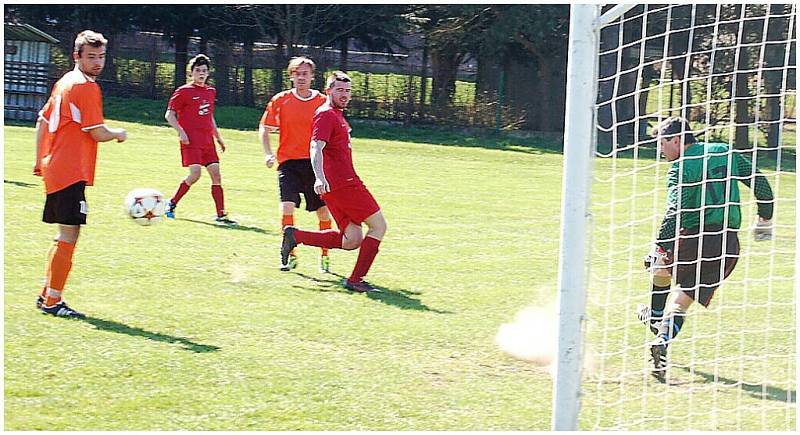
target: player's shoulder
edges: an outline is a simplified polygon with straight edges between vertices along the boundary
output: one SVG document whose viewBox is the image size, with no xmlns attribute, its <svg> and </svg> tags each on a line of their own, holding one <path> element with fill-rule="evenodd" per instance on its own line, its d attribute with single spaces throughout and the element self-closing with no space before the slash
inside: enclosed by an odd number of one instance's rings
<svg viewBox="0 0 800 435">
<path fill-rule="evenodd" d="M 291 90 L 284 90 L 274 95 L 270 100 L 274 102 L 283 101 L 287 100 L 287 98 L 291 97 Z"/>
<path fill-rule="evenodd" d="M 729 144 L 717 142 L 712 143 L 705 143 L 705 147 L 708 152 L 713 153 L 726 153 L 731 150 L 731 146 Z"/>
<path fill-rule="evenodd" d="M 316 109 L 315 114 L 315 116 L 330 116 L 334 115 L 334 110 L 332 106 L 326 103 L 324 103 Z"/>
</svg>

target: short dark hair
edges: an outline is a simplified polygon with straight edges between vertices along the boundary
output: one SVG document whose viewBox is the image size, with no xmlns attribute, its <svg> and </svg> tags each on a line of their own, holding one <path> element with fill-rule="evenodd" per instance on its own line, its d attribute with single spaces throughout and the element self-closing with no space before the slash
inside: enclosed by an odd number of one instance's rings
<svg viewBox="0 0 800 435">
<path fill-rule="evenodd" d="M 351 82 L 351 78 L 345 73 L 341 71 L 335 71 L 327 78 L 326 85 L 326 89 L 331 89 L 336 81 L 347 82 Z"/>
<path fill-rule="evenodd" d="M 188 65 L 190 73 L 194 68 L 200 66 L 205 65 L 210 69 L 211 67 L 210 58 L 204 54 L 198 54 L 189 61 Z"/>
<path fill-rule="evenodd" d="M 696 138 L 692 132 L 691 127 L 686 119 L 681 117 L 670 117 L 655 126 L 651 132 L 651 136 L 655 137 L 670 138 L 677 135 L 682 134 L 683 144 L 691 144 L 696 142 Z"/>
<path fill-rule="evenodd" d="M 74 42 L 74 52 L 77 52 L 80 57 L 80 55 L 84 46 L 89 45 L 96 48 L 106 46 L 108 42 L 101 33 L 98 33 L 91 30 L 84 30 L 78 34 Z"/>
</svg>

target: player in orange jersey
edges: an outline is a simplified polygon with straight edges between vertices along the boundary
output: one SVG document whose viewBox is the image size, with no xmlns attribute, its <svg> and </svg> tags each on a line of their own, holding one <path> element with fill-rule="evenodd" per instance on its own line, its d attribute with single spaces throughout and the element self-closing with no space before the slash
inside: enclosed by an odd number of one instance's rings
<svg viewBox="0 0 800 435">
<path fill-rule="evenodd" d="M 331 215 L 327 207 L 314 190 L 315 177 L 310 160 L 310 149 L 312 121 L 315 112 L 326 100 L 325 95 L 310 88 L 314 75 L 315 65 L 311 59 L 304 57 L 295 57 L 290 60 L 287 70 L 294 87 L 275 95 L 268 104 L 260 122 L 259 133 L 265 155 L 265 164 L 271 168 L 277 159 L 271 148 L 268 130 L 279 130 L 279 145 L 277 150 L 278 176 L 282 228 L 294 225 L 293 213 L 295 208 L 299 208 L 301 200 L 300 193 L 304 195 L 307 211 L 316 211 L 320 230 L 327 230 L 331 228 Z M 320 271 L 330 273 L 330 261 L 327 248 L 321 248 Z M 286 271 L 297 267 L 297 256 L 293 250 L 286 263 L 282 261 L 281 270 Z"/>
<path fill-rule="evenodd" d="M 219 160 L 214 143 L 215 138 L 223 153 L 226 149 L 225 144 L 215 122 L 214 115 L 216 95 L 216 89 L 207 85 L 210 67 L 210 61 L 207 56 L 200 54 L 190 60 L 189 67 L 192 82 L 177 88 L 169 101 L 165 119 L 178 133 L 182 158 L 182 165 L 189 168 L 189 174 L 180 184 L 174 195 L 167 203 L 166 217 L 175 218 L 175 209 L 181 199 L 201 176 L 201 167 L 205 166 L 211 179 L 211 193 L 216 209 L 215 222 L 220 225 L 237 225 L 237 222 L 228 218 L 224 205 L 224 194 L 221 184 Z"/>
<path fill-rule="evenodd" d="M 33 173 L 43 177 L 46 193 L 46 199 L 43 215 L 43 222 L 58 224 L 58 233 L 49 251 L 46 266 L 46 282 L 35 304 L 43 313 L 61 317 L 84 318 L 85 315 L 69 307 L 62 299 L 62 292 L 71 269 L 74 250 L 82 225 L 86 224 L 88 210 L 84 187 L 93 185 L 98 143 L 114 140 L 121 143 L 127 139 L 126 130 L 106 127 L 103 114 L 102 93 L 96 81 L 104 66 L 107 41 L 102 34 L 86 30 L 77 35 L 74 44 L 73 58 L 76 67 L 66 74 L 55 84 L 50 97 L 39 115 L 36 126 L 36 157 Z"/>
</svg>

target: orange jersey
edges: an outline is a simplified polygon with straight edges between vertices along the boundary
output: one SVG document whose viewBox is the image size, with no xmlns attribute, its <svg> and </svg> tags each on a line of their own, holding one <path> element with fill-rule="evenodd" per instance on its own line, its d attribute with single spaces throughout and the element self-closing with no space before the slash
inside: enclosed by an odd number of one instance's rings
<svg viewBox="0 0 800 435">
<path fill-rule="evenodd" d="M 50 97 L 38 117 L 47 127 L 40 143 L 39 157 L 46 191 L 49 194 L 63 189 L 80 181 L 85 181 L 89 185 L 93 185 L 97 153 L 97 142 L 91 137 L 90 130 L 105 125 L 102 106 L 102 95 L 98 84 L 84 74 L 77 68 L 67 73 L 55 84 Z"/>
<path fill-rule="evenodd" d="M 311 90 L 311 96 L 305 99 L 301 98 L 294 88 L 277 94 L 270 100 L 260 121 L 261 125 L 279 129 L 279 145 L 277 151 L 277 160 L 279 164 L 288 160 L 310 159 L 310 146 L 312 122 L 316 109 L 326 102 L 326 97 L 322 94 L 315 90 Z"/>
</svg>

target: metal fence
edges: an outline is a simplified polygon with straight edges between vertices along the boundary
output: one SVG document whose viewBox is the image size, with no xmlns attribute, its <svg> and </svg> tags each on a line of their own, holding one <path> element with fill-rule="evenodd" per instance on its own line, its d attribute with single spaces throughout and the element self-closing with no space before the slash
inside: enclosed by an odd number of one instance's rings
<svg viewBox="0 0 800 435">
<path fill-rule="evenodd" d="M 426 74 L 418 53 L 396 54 L 349 51 L 347 72 L 353 77 L 353 100 L 348 110 L 352 117 L 407 123 L 434 123 L 442 125 L 484 128 L 498 128 L 514 125 L 521 115 L 507 106 L 498 104 L 496 95 L 486 95 L 476 98 L 476 67 L 464 64 L 459 70 L 452 103 L 445 106 L 434 105 L 431 100 L 432 80 L 429 66 Z M 286 73 L 286 60 L 276 53 L 275 44 L 255 43 L 249 60 L 242 44 L 209 42 L 205 43 L 198 38 L 191 38 L 188 50 L 188 58 L 203 51 L 212 58 L 212 73 L 209 81 L 218 89 L 218 105 L 248 106 L 247 92 L 252 92 L 252 106 L 263 108 L 277 89 L 277 74 L 282 90 L 292 87 Z M 166 100 L 174 90 L 174 48 L 161 34 L 141 32 L 112 36 L 105 71 L 99 80 L 106 95 Z M 339 69 L 341 52 L 332 49 L 302 48 L 298 54 L 306 55 L 315 60 L 318 72 L 316 87 L 321 89 L 324 73 Z M 69 44 L 63 43 L 54 47 L 50 78 L 54 81 L 72 67 Z M 247 90 L 244 66 L 246 61 L 252 66 L 252 86 Z M 74 35 L 54 33 L 61 41 L 71 41 Z"/>
</svg>

